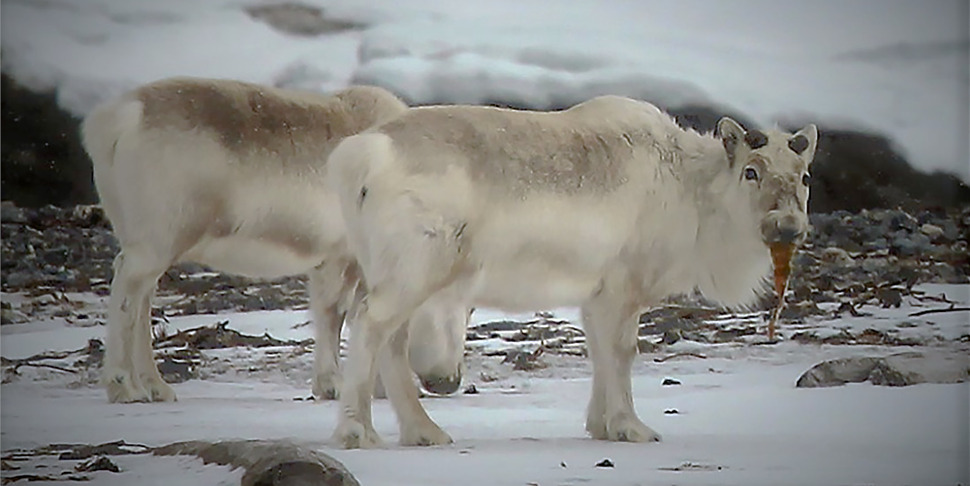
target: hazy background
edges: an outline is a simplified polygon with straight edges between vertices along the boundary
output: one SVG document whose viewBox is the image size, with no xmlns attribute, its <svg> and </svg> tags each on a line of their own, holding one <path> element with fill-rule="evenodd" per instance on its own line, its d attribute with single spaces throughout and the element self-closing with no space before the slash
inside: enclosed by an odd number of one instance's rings
<svg viewBox="0 0 970 486">
<path fill-rule="evenodd" d="M 474 103 L 554 110 L 606 93 L 636 97 L 656 103 L 696 129 L 709 129 L 718 116 L 728 114 L 756 126 L 779 124 L 790 129 L 814 121 L 822 130 L 821 155 L 813 195 L 825 209 L 901 205 L 903 196 L 946 195 L 939 205 L 970 200 L 970 143 L 968 137 L 970 35 L 967 0 L 876 0 L 795 2 L 757 1 L 605 1 L 499 0 L 481 3 L 414 0 L 264 2 L 231 0 L 157 2 L 146 0 L 4 0 L 2 4 L 2 68 L 4 75 L 4 190 L 13 194 L 32 183 L 14 168 L 63 170 L 82 180 L 86 177 L 83 153 L 77 146 L 72 122 L 99 102 L 142 83 L 175 75 L 224 77 L 295 88 L 330 91 L 358 82 L 385 86 L 413 104 Z M 828 204 L 823 201 L 870 183 L 875 189 L 871 201 Z M 90 188 L 74 181 L 58 193 L 77 193 L 73 200 L 91 200 Z M 46 94 L 49 105 L 23 102 L 29 93 Z M 906 164 L 926 172 L 941 171 L 934 179 L 918 178 Z M 31 204 L 44 197 L 18 197 Z"/>
</svg>

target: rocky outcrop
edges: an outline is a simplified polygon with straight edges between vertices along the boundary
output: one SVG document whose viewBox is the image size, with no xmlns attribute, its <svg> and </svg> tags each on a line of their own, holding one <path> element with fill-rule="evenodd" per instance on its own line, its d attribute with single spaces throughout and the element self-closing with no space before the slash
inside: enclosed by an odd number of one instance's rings
<svg viewBox="0 0 970 486">
<path fill-rule="evenodd" d="M 57 106 L 56 93 L 35 93 L 21 86 L 8 75 L 0 75 L 0 126 L 2 130 L 0 141 L 0 189 L 5 200 L 12 200 L 21 206 L 34 207 L 50 204 L 61 206 L 92 203 L 97 200 L 93 185 L 91 164 L 80 142 L 79 120 Z"/>
<path fill-rule="evenodd" d="M 50 204 L 61 206 L 92 203 L 97 200 L 92 181 L 90 162 L 79 141 L 79 120 L 58 107 L 55 93 L 34 93 L 22 87 L 4 73 L 0 98 L 2 109 L 2 192 L 5 199 L 13 201 L 19 206 L 34 207 Z M 970 204 L 970 188 L 953 175 L 942 173 L 929 174 L 916 170 L 892 145 L 889 139 L 877 134 L 828 128 L 822 122 L 813 175 L 810 211 L 814 213 L 881 208 L 914 210 Z M 276 28 L 297 35 L 322 35 L 363 26 L 328 18 L 322 10 L 296 3 L 282 3 L 277 5 L 254 6 L 246 10 L 251 16 Z M 711 131 L 721 116 L 728 115 L 748 126 L 755 126 L 748 118 L 732 108 L 713 103 L 663 107 L 683 125 L 701 131 Z M 497 100 L 488 100 L 487 104 L 525 109 L 561 109 L 585 100 L 561 98 L 552 105 L 535 105 L 526 100 Z M 642 93 L 639 97 L 651 101 L 650 93 Z M 280 79 L 278 84 L 287 85 L 288 81 Z M 435 102 L 448 103 L 449 99 L 440 99 Z"/>
</svg>

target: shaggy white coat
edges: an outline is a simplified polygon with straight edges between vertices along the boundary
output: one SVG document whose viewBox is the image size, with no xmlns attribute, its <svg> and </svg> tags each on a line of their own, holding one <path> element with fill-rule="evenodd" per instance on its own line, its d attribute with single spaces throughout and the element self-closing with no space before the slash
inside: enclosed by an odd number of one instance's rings
<svg viewBox="0 0 970 486">
<path fill-rule="evenodd" d="M 518 311 L 580 305 L 593 369 L 592 391 L 585 428 L 593 438 L 624 441 L 659 441 L 659 435 L 640 421 L 633 406 L 630 372 L 637 349 L 637 322 L 641 311 L 669 296 L 699 289 L 705 296 L 730 306 L 752 301 L 771 267 L 767 243 L 781 240 L 797 242 L 807 232 L 807 172 L 815 150 L 818 130 L 811 124 L 794 135 L 775 130 L 749 133 L 727 117 L 720 121 L 717 136 L 682 129 L 670 117 L 648 103 L 607 95 L 559 112 L 540 113 L 467 106 L 413 108 L 387 124 L 341 142 L 328 161 L 333 190 L 339 193 L 350 244 L 366 277 L 368 291 L 352 331 L 335 439 L 346 448 L 373 447 L 381 443 L 371 422 L 371 391 L 377 365 L 399 420 L 402 445 L 444 444 L 452 439 L 426 415 L 413 385 L 399 372 L 395 381 L 388 378 L 406 358 L 406 320 L 418 306 L 430 299 L 464 308 L 479 306 Z M 390 352 L 378 353 L 388 341 Z"/>
<path fill-rule="evenodd" d="M 189 260 L 222 271 L 261 279 L 307 273 L 316 334 L 314 394 L 333 399 L 338 391 L 339 336 L 344 317 L 354 298 L 360 274 L 345 242 L 345 230 L 336 194 L 327 188 L 324 165 L 336 142 L 401 114 L 407 107 L 387 90 L 371 87 L 355 87 L 330 95 L 284 90 L 233 81 L 189 78 L 174 78 L 145 85 L 96 108 L 82 123 L 83 143 L 93 162 L 95 181 L 103 206 L 122 248 L 115 261 L 111 288 L 103 381 L 111 402 L 173 401 L 177 395 L 161 378 L 153 358 L 150 319 L 151 302 L 158 277 L 171 265 Z M 433 309 L 418 317 L 415 328 L 435 339 L 424 338 L 413 353 L 418 359 L 419 374 L 440 378 L 460 376 L 466 311 Z M 425 332 L 424 327 L 436 327 L 435 332 Z"/>
</svg>

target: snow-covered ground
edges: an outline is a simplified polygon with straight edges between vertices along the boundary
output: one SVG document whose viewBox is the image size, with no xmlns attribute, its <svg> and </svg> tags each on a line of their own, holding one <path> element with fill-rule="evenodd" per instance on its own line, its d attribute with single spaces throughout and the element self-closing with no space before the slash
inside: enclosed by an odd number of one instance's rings
<svg viewBox="0 0 970 486">
<path fill-rule="evenodd" d="M 672 108 L 692 104 L 728 106 L 762 124 L 815 121 L 826 127 L 855 127 L 886 133 L 896 140 L 918 168 L 947 170 L 970 182 L 970 158 L 967 138 L 970 40 L 967 2 L 960 0 L 875 0 L 796 2 L 761 0 L 714 2 L 694 0 L 601 1 L 497 0 L 486 2 L 442 2 L 434 0 L 301 0 L 303 4 L 322 7 L 326 17 L 364 26 L 314 37 L 285 34 L 247 14 L 246 7 L 273 3 L 254 0 L 83 0 L 4 0 L 2 20 L 3 71 L 34 90 L 56 90 L 61 105 L 81 115 L 97 102 L 137 84 L 174 75 L 226 77 L 301 88 L 332 90 L 356 81 L 384 85 L 415 103 L 505 101 L 540 107 L 574 103 L 604 92 L 637 96 Z"/>
<path fill-rule="evenodd" d="M 310 354 L 275 348 L 209 350 L 205 378 L 174 385 L 180 401 L 154 404 L 108 404 L 102 390 L 56 370 L 23 368 L 19 376 L 2 385 L 2 450 L 32 448 L 53 443 L 101 443 L 120 439 L 153 446 L 192 439 L 287 438 L 318 448 L 342 461 L 363 485 L 634 485 L 638 484 L 799 485 L 842 484 L 917 485 L 969 484 L 970 384 L 924 384 L 894 388 L 862 383 L 830 388 L 795 388 L 794 383 L 803 372 L 822 360 L 853 356 L 884 356 L 902 351 L 963 356 L 949 364 L 967 370 L 970 328 L 967 311 L 910 316 L 913 312 L 947 307 L 939 302 L 907 300 L 899 309 L 864 308 L 872 316 L 814 320 L 781 328 L 785 336 L 804 329 L 822 333 L 869 328 L 884 329 L 922 339 L 916 347 L 809 345 L 786 340 L 774 345 L 755 344 L 760 340 L 709 344 L 683 340 L 656 354 L 641 354 L 635 366 L 634 387 L 637 408 L 643 420 L 664 435 L 664 442 L 653 444 L 617 444 L 587 439 L 582 426 L 590 382 L 589 363 L 582 357 L 545 355 L 546 368 L 516 372 L 499 357 L 469 351 L 466 383 L 474 383 L 479 393 L 423 400 L 430 413 L 457 441 L 453 446 L 405 449 L 395 445 L 397 433 L 393 412 L 385 400 L 375 402 L 375 424 L 389 445 L 382 450 L 342 451 L 328 442 L 337 416 L 336 403 L 299 401 L 309 393 Z M 164 458 L 137 455 L 113 457 L 123 471 L 91 473 L 95 485 L 187 485 L 238 484 L 241 473 L 186 457 Z M 2 326 L 2 357 L 17 358 L 39 351 L 75 349 L 103 333 L 103 326 L 79 327 L 54 317 L 42 321 Z M 176 317 L 167 325 L 169 332 L 228 320 L 230 328 L 297 341 L 311 336 L 306 311 L 276 311 Z M 927 296 L 944 294 L 959 307 L 970 303 L 969 285 L 922 285 Z M 532 316 L 480 311 L 473 316 L 472 326 L 498 319 L 529 320 Z M 75 293 L 70 299 L 85 300 L 94 314 L 104 310 L 101 298 Z M 557 319 L 575 320 L 575 310 L 555 310 Z M 696 353 L 662 361 L 655 360 L 676 352 Z M 595 468 L 602 459 L 611 459 L 614 468 Z M 677 379 L 682 385 L 662 386 L 665 377 Z M 3 294 L 4 302 L 16 302 L 20 295 Z"/>
</svg>

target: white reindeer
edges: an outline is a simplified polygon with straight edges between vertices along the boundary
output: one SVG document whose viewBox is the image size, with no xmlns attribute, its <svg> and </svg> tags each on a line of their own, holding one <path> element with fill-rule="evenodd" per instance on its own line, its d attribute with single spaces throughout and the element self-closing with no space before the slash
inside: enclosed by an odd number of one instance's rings
<svg viewBox="0 0 970 486">
<path fill-rule="evenodd" d="M 808 169 L 816 147 L 817 129 L 811 124 L 794 135 L 775 130 L 747 132 L 732 119 L 721 119 L 717 136 L 681 129 L 670 117 L 648 103 L 606 95 L 561 112 L 533 113 L 484 107 L 416 107 L 385 125 L 343 141 L 333 152 L 328 165 L 334 190 L 339 193 L 350 244 L 364 273 L 369 292 L 360 306 L 350 340 L 335 439 L 346 448 L 379 446 L 370 413 L 376 362 L 399 421 L 402 445 L 443 444 L 452 439 L 427 416 L 401 363 L 406 359 L 406 321 L 428 298 L 462 307 L 481 306 L 517 311 L 579 305 L 594 372 L 585 430 L 595 439 L 638 442 L 659 440 L 659 435 L 640 421 L 633 406 L 630 368 L 637 352 L 637 320 L 642 310 L 671 295 L 699 289 L 704 295 L 730 306 L 748 302 L 763 288 L 771 265 L 767 243 L 801 241 L 807 231 Z"/>
<path fill-rule="evenodd" d="M 95 182 L 105 211 L 122 248 L 115 260 L 109 303 L 107 341 L 103 380 L 110 402 L 175 401 L 175 391 L 163 381 L 153 360 L 150 320 L 151 301 L 158 277 L 171 265 L 190 260 L 227 272 L 262 278 L 308 273 L 311 306 L 316 328 L 314 395 L 335 399 L 338 388 L 339 338 L 344 317 L 353 300 L 360 276 L 354 259 L 345 245 L 345 230 L 336 195 L 326 186 L 324 165 L 331 150 L 342 139 L 402 113 L 407 107 L 391 93 L 376 87 L 355 87 L 329 95 L 283 90 L 234 81 L 187 78 L 175 78 L 148 84 L 96 108 L 83 122 L 83 142 L 93 162 Z M 442 393 L 454 392 L 460 382 L 467 312 L 462 309 L 427 308 L 415 320 L 414 369 L 429 390 Z"/>
</svg>

